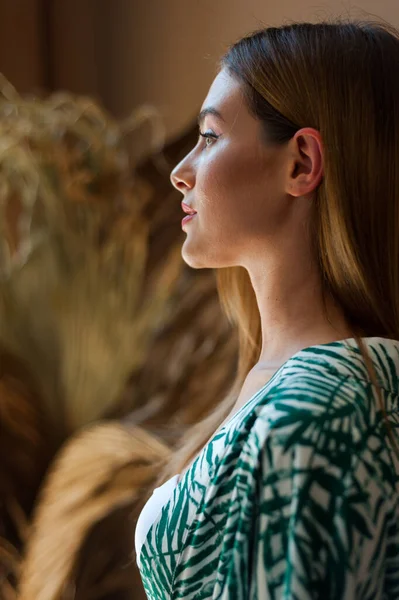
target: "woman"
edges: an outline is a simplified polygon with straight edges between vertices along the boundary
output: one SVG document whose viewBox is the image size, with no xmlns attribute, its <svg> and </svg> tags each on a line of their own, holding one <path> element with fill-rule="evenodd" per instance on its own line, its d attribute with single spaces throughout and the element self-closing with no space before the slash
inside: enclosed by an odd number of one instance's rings
<svg viewBox="0 0 399 600">
<path fill-rule="evenodd" d="M 384 24 L 339 23 L 297 24 L 258 31 L 235 43 L 226 54 L 201 110 L 199 142 L 171 173 L 172 184 L 184 194 L 183 210 L 194 216 L 183 224 L 186 237 L 182 250 L 184 261 L 193 268 L 216 268 L 221 303 L 240 333 L 241 350 L 236 383 L 220 407 L 195 429 L 160 479 L 158 487 L 140 515 L 136 532 L 137 561 L 148 598 L 299 599 L 326 598 L 344 600 L 399 599 L 398 393 L 399 385 L 399 33 Z"/>
</svg>

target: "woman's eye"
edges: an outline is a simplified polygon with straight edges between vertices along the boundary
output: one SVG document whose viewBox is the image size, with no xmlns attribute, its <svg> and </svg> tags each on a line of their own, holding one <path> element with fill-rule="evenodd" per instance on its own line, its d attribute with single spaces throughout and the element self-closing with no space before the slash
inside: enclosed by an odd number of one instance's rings
<svg viewBox="0 0 399 600">
<path fill-rule="evenodd" d="M 210 146 L 213 142 L 214 140 L 218 139 L 219 136 L 212 132 L 204 132 L 206 133 L 199 132 L 199 135 L 205 139 L 205 145 L 206 147 Z M 210 142 L 208 145 L 208 141 Z"/>
</svg>

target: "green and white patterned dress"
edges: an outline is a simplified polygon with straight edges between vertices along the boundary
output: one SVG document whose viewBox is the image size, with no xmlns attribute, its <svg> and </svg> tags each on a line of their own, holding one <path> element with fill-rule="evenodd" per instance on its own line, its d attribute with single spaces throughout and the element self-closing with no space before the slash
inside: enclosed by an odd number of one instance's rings
<svg viewBox="0 0 399 600">
<path fill-rule="evenodd" d="M 208 443 L 178 484 L 148 532 L 140 552 L 139 567 L 146 594 L 150 600 L 204 599 L 239 600 L 399 600 L 399 461 L 390 444 L 377 398 L 372 394 L 368 375 L 355 341 L 350 339 L 303 349 L 287 361 L 267 384 L 242 407 Z M 374 337 L 363 338 L 373 361 L 395 439 L 399 438 L 399 341 Z"/>
</svg>

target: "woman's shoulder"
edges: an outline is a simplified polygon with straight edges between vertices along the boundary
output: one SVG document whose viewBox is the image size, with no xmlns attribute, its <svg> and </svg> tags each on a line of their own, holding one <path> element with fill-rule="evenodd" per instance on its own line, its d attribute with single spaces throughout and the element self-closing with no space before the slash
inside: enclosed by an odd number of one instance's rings
<svg viewBox="0 0 399 600">
<path fill-rule="evenodd" d="M 362 352 L 354 338 L 349 338 L 344 340 L 307 347 L 299 351 L 283 365 L 278 383 L 291 386 L 301 379 L 307 382 L 310 387 L 321 386 L 324 381 L 332 384 L 339 382 L 348 388 L 353 387 L 358 388 L 370 383 L 369 371 Z M 399 394 L 399 340 L 377 337 L 363 337 L 361 339 L 364 350 L 373 368 L 379 386 L 395 394 Z"/>
<path fill-rule="evenodd" d="M 366 405 L 370 408 L 370 383 L 362 379 L 336 371 L 329 365 L 322 366 L 319 362 L 316 368 L 312 365 L 302 367 L 300 371 L 284 374 L 268 392 L 256 408 L 258 419 L 266 422 L 273 426 L 285 424 L 290 416 L 297 421 L 308 419 L 315 423 L 319 420 L 342 418 L 350 414 L 354 415 Z"/>
<path fill-rule="evenodd" d="M 295 464 L 304 473 L 312 474 L 315 469 L 333 472 L 340 476 L 351 471 L 358 471 L 373 477 L 388 484 L 388 489 L 392 490 L 398 481 L 399 465 L 389 438 L 386 417 L 391 423 L 399 423 L 398 390 L 398 360 L 393 360 L 396 349 L 383 345 L 379 348 L 374 345 L 372 352 L 380 388 L 380 397 L 384 404 L 385 418 L 379 403 L 379 398 L 366 376 L 357 352 L 339 345 L 299 353 L 299 358 L 288 364 L 285 371 L 266 396 L 255 408 L 256 416 L 252 422 L 245 449 L 255 470 L 270 472 L 282 470 L 296 472 Z M 399 449 L 399 436 L 393 431 Z"/>
<path fill-rule="evenodd" d="M 325 451 L 329 452 L 328 447 L 333 445 L 340 449 L 345 445 L 346 451 L 352 451 L 364 436 L 369 427 L 372 415 L 367 387 L 361 381 L 319 368 L 317 373 L 311 370 L 294 373 L 285 376 L 270 390 L 268 395 L 254 409 L 256 414 L 249 433 L 250 443 L 256 442 L 260 450 L 266 446 L 270 452 L 284 452 L 297 450 L 299 446 L 311 448 L 313 453 L 322 444 L 326 445 Z"/>
<path fill-rule="evenodd" d="M 308 347 L 300 351 L 287 361 L 273 383 L 266 391 L 264 401 L 259 402 L 257 409 L 259 418 L 274 423 L 284 422 L 291 415 L 304 419 L 308 418 L 315 422 L 319 417 L 323 420 L 360 416 L 367 421 L 377 416 L 375 408 L 379 398 L 373 390 L 369 372 L 361 352 L 354 339 Z M 397 412 L 397 399 L 399 395 L 399 341 L 375 337 L 362 338 L 382 397 L 385 401 L 387 410 Z"/>
</svg>

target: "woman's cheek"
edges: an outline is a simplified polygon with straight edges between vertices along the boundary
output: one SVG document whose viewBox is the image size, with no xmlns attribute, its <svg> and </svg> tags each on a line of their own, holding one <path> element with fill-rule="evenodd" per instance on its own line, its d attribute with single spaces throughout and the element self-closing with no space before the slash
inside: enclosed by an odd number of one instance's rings
<svg viewBox="0 0 399 600">
<path fill-rule="evenodd" d="M 241 192 L 238 194 L 243 184 L 248 185 L 249 181 L 245 172 L 246 170 L 240 153 L 223 151 L 218 148 L 217 152 L 207 158 L 206 164 L 203 163 L 197 173 L 196 186 L 196 196 L 199 207 L 204 207 L 204 209 L 211 209 L 218 213 L 224 212 L 234 205 L 234 199 L 238 196 L 242 196 Z"/>
</svg>

